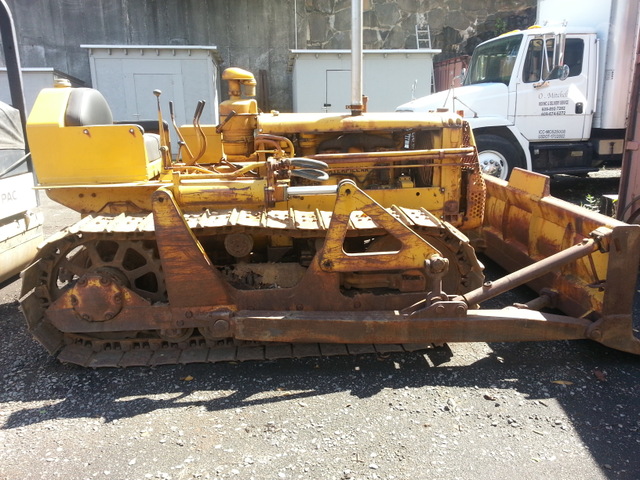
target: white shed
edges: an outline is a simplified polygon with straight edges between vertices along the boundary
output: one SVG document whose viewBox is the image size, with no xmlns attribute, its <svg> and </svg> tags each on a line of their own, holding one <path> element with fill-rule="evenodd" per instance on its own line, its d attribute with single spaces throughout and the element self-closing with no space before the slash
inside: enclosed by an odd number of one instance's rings
<svg viewBox="0 0 640 480">
<path fill-rule="evenodd" d="M 432 93 L 433 81 L 433 57 L 442 51 L 438 49 L 405 49 L 401 50 L 364 50 L 363 55 L 363 92 L 368 98 L 368 111 L 394 111 L 397 106 L 413 99 Z M 351 104 L 351 50 L 291 50 L 291 63 L 293 67 L 293 107 L 295 112 L 347 112 L 346 105 Z"/>
<path fill-rule="evenodd" d="M 216 46 L 116 45 L 80 45 L 89 52 L 92 86 L 104 95 L 112 110 L 115 121 L 128 121 L 157 119 L 157 103 L 153 91 L 157 89 L 163 91 L 160 99 L 164 118 L 170 122 L 168 103 L 173 100 L 175 110 L 176 124 L 191 124 L 198 101 L 205 99 L 206 103 L 201 123 L 206 124 L 218 124 L 219 82 L 218 66 L 221 62 Z M 176 153 L 177 138 L 171 127 L 173 151 Z"/>
<path fill-rule="evenodd" d="M 84 82 L 74 77 L 49 67 L 41 67 L 36 68 L 22 68 L 23 89 L 24 91 L 26 112 L 28 116 L 37 96 L 42 89 L 54 87 L 56 81 L 60 79 L 68 80 L 74 87 L 84 86 Z M 8 104 L 12 104 L 6 66 L 0 69 L 0 100 Z"/>
</svg>

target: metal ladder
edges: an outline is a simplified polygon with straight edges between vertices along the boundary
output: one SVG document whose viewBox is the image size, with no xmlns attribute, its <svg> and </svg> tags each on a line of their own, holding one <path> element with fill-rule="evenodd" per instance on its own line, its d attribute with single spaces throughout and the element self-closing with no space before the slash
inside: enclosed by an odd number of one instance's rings
<svg viewBox="0 0 640 480">
<path fill-rule="evenodd" d="M 432 47 L 431 36 L 430 31 L 430 27 L 428 23 L 417 23 L 415 27 L 415 32 L 417 45 L 417 49 L 431 49 Z M 436 92 L 435 85 L 435 78 L 433 70 L 431 73 L 431 84 L 430 89 L 431 93 Z"/>
<path fill-rule="evenodd" d="M 417 47 L 419 49 L 431 49 L 432 47 L 431 37 L 430 30 L 430 26 L 426 23 L 421 24 L 416 24 L 415 28 Z"/>
</svg>

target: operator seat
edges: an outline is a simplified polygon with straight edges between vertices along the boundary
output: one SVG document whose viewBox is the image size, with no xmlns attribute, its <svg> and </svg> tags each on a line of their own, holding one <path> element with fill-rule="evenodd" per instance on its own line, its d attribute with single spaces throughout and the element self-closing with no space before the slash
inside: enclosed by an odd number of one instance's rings
<svg viewBox="0 0 640 480">
<path fill-rule="evenodd" d="M 112 125 L 114 124 L 112 112 L 104 96 L 97 90 L 90 88 L 73 88 L 70 94 L 65 113 L 65 126 L 95 126 Z M 137 127 L 143 135 L 146 153 L 148 161 L 153 161 L 161 158 L 160 141 L 160 135 L 153 133 L 146 133 L 142 126 L 133 122 L 126 122 Z"/>
</svg>

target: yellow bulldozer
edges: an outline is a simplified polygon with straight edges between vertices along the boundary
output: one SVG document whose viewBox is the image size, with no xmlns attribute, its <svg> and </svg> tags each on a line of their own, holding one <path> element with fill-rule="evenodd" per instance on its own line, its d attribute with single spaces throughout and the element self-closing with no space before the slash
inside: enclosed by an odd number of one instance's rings
<svg viewBox="0 0 640 480">
<path fill-rule="evenodd" d="M 256 83 L 252 73 L 232 67 L 222 74 L 229 86 L 229 99 L 221 103 L 218 125 L 201 125 L 202 103 L 198 105 L 192 125 L 176 126 L 180 141 L 172 156 L 167 123 L 161 116 L 155 124 L 114 123 L 108 104 L 97 90 L 60 85 L 40 92 L 26 127 L 40 187 L 52 199 L 83 214 L 81 220 L 50 238 L 23 274 L 22 308 L 32 335 L 62 361 L 93 367 L 150 365 L 411 350 L 427 344 L 474 341 L 529 341 L 588 338 L 627 352 L 640 353 L 640 341 L 634 336 L 631 309 L 640 250 L 640 226 L 629 225 L 550 197 L 548 177 L 516 169 L 508 182 L 480 174 L 473 134 L 466 121 L 454 114 L 368 113 L 361 104 L 344 114 L 261 113 L 254 97 Z M 527 304 L 491 310 L 479 308 L 483 302 L 526 282 L 540 295 Z M 510 272 L 502 278 L 485 282 L 479 251 Z"/>
</svg>

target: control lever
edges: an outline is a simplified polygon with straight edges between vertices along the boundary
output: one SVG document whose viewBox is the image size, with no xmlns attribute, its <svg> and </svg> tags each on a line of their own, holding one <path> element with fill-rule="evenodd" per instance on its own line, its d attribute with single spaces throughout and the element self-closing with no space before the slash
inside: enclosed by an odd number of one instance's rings
<svg viewBox="0 0 640 480">
<path fill-rule="evenodd" d="M 221 133 L 222 133 L 224 127 L 233 117 L 237 115 L 237 112 L 233 109 L 225 118 L 216 128 L 216 133 L 220 134 Z"/>
<path fill-rule="evenodd" d="M 205 134 L 201 126 L 200 121 L 206 101 L 200 100 L 197 105 L 194 115 L 193 124 L 198 134 L 198 141 L 200 148 L 198 155 L 193 162 L 196 162 L 203 157 L 206 151 L 207 147 L 207 139 Z"/>
<path fill-rule="evenodd" d="M 188 154 L 188 159 L 183 159 L 184 163 L 188 165 L 194 165 L 195 161 L 194 157 L 176 123 L 175 119 L 174 104 L 172 100 L 169 103 L 170 116 L 174 130 L 175 130 L 179 138 L 179 153 L 183 147 L 186 151 L 187 156 Z"/>
<path fill-rule="evenodd" d="M 161 90 L 157 89 L 152 92 L 156 96 L 157 102 L 157 110 L 159 127 L 160 143 L 161 144 L 160 149 L 162 155 L 163 163 L 164 168 L 169 168 L 171 164 L 171 150 L 170 139 L 168 133 L 164 129 L 164 125 L 160 103 Z"/>
</svg>

